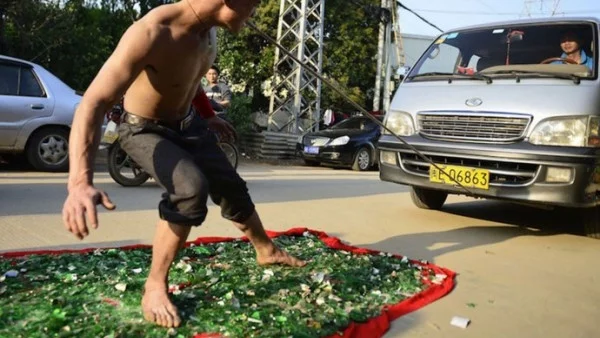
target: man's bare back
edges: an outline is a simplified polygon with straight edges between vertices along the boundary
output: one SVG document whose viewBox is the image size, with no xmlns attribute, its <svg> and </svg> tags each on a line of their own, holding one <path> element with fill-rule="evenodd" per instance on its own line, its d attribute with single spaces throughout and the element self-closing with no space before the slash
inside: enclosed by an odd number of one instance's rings
<svg viewBox="0 0 600 338">
<path fill-rule="evenodd" d="M 99 72 L 84 95 L 75 115 L 70 136 L 69 153 L 70 169 L 68 183 L 68 194 L 63 207 L 63 221 L 66 229 L 81 240 L 89 235 L 89 223 L 94 230 L 98 227 L 97 204 L 101 204 L 111 211 L 115 206 L 106 194 L 93 186 L 93 164 L 99 141 L 99 132 L 105 113 L 125 95 L 124 107 L 127 112 L 146 119 L 178 120 L 189 112 L 192 100 L 200 87 L 200 81 L 215 59 L 215 26 L 224 27 L 233 32 L 239 31 L 260 0 L 183 0 L 174 4 L 160 6 L 127 29 L 115 50 Z M 181 321 L 176 308 L 170 300 L 167 291 L 168 273 L 176 254 L 185 242 L 192 226 L 201 225 L 206 217 L 206 201 L 208 195 L 220 202 L 223 217 L 228 218 L 250 241 L 256 250 L 257 264 L 283 264 L 300 267 L 306 264 L 278 248 L 267 235 L 246 188 L 245 182 L 237 173 L 213 139 L 207 136 L 205 127 L 196 119 L 195 127 L 184 130 L 142 123 L 135 126 L 125 122 L 120 125 L 119 140 L 123 149 L 155 179 L 168 192 L 159 206 L 161 217 L 157 224 L 149 276 L 145 282 L 142 309 L 145 319 L 166 327 L 179 326 Z M 217 116 L 205 120 L 211 130 L 231 127 Z M 133 128 L 140 130 L 147 128 L 146 132 L 132 132 Z"/>
</svg>

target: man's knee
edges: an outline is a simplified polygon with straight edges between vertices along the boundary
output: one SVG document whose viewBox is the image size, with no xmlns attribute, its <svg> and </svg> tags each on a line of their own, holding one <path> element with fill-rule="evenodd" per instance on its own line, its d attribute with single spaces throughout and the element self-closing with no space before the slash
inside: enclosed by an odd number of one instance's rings
<svg viewBox="0 0 600 338">
<path fill-rule="evenodd" d="M 246 183 L 243 179 L 239 178 L 220 185 L 218 189 L 212 189 L 211 198 L 215 204 L 219 205 L 221 209 L 221 213 L 222 217 L 231 221 L 238 223 L 244 223 L 255 211 L 255 206 L 249 194 Z"/>
<path fill-rule="evenodd" d="M 209 190 L 207 181 L 203 174 L 198 170 L 186 170 L 182 171 L 177 171 L 173 173 L 173 181 L 172 190 L 164 193 L 163 198 L 159 205 L 159 210 L 161 218 L 165 220 L 179 225 L 198 226 L 203 223 L 208 213 L 207 202 Z"/>
</svg>

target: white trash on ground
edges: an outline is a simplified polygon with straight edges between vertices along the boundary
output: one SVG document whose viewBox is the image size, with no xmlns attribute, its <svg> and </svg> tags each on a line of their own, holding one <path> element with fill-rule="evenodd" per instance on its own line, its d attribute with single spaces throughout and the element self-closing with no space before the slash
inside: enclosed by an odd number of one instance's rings
<svg viewBox="0 0 600 338">
<path fill-rule="evenodd" d="M 458 316 L 454 316 L 451 321 L 450 324 L 457 327 L 465 329 L 469 325 L 470 321 L 470 319 L 463 317 Z"/>
</svg>

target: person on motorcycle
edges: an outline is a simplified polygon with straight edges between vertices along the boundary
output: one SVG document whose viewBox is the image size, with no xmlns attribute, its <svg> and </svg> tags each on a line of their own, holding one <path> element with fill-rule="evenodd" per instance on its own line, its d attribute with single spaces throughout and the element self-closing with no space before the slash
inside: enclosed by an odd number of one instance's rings
<svg viewBox="0 0 600 338">
<path fill-rule="evenodd" d="M 232 128 L 227 122 L 215 116 L 203 119 L 190 109 L 191 102 L 198 94 L 200 81 L 216 58 L 216 27 L 223 27 L 234 33 L 239 32 L 254 11 L 260 0 L 183 0 L 175 3 L 158 6 L 136 21 L 125 31 L 114 51 L 102 67 L 86 91 L 74 115 L 69 144 L 69 159 L 70 167 L 67 188 L 68 193 L 62 211 L 65 228 L 81 240 L 89 235 L 89 227 L 98 228 L 97 204 L 102 204 L 106 209 L 113 210 L 115 206 L 106 193 L 93 185 L 93 166 L 99 142 L 104 113 L 124 95 L 124 116 L 118 128 L 119 140 L 124 151 L 147 172 L 165 191 L 158 206 L 159 218 L 153 243 L 150 271 L 145 283 L 141 305 L 144 319 L 164 327 L 177 327 L 182 323 L 177 309 L 171 301 L 167 292 L 169 271 L 178 252 L 184 245 L 192 227 L 199 226 L 205 221 L 208 210 L 206 205 L 208 196 L 220 207 L 222 216 L 231 221 L 249 240 L 255 249 L 257 263 L 261 265 L 278 264 L 300 267 L 306 264 L 278 247 L 267 234 L 250 196 L 245 182 L 231 165 L 217 144 L 213 131 L 227 134 Z M 211 115 L 208 111 L 200 110 L 200 114 Z"/>
<path fill-rule="evenodd" d="M 232 93 L 229 87 L 224 83 L 219 81 L 220 71 L 216 65 L 212 65 L 205 77 L 208 83 L 204 88 L 205 92 L 209 98 L 212 106 L 215 111 L 220 115 L 225 114 L 227 110 L 230 106 L 232 97 Z"/>
</svg>

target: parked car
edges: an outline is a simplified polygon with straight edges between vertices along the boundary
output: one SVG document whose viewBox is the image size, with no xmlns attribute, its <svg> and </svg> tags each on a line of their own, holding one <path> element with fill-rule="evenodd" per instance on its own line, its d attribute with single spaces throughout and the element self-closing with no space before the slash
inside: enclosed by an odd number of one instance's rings
<svg viewBox="0 0 600 338">
<path fill-rule="evenodd" d="M 372 169 L 377 163 L 377 153 L 375 149 L 375 145 L 380 133 L 381 128 L 377 124 L 367 117 L 361 116 L 349 118 L 327 129 L 320 131 L 307 133 L 299 137 L 296 149 L 304 160 L 307 165 L 313 165 L 326 164 L 340 166 L 348 166 L 357 171 L 364 171 Z M 378 116 L 377 118 L 382 121 L 382 117 Z"/>
<path fill-rule="evenodd" d="M 445 32 L 436 39 L 407 74 L 395 94 L 384 122 L 387 127 L 422 154 L 424 158 L 385 130 L 378 142 L 381 180 L 410 186 L 412 198 L 417 207 L 428 209 L 441 209 L 449 194 L 462 194 L 474 197 L 505 200 L 548 208 L 564 208 L 575 216 L 573 224 L 579 223 L 589 237 L 600 238 L 600 84 L 598 68 L 599 18 L 561 18 L 529 19 L 480 25 Z M 454 181 L 452 177 L 465 187 L 467 191 Z"/>
<path fill-rule="evenodd" d="M 81 99 L 81 95 L 67 85 L 54 75 L 40 65 L 23 60 L 0 55 L 0 154 L 26 154 L 27 161 L 36 169 L 42 171 L 63 171 L 68 170 L 68 141 L 70 129 L 74 113 Z"/>
</svg>

